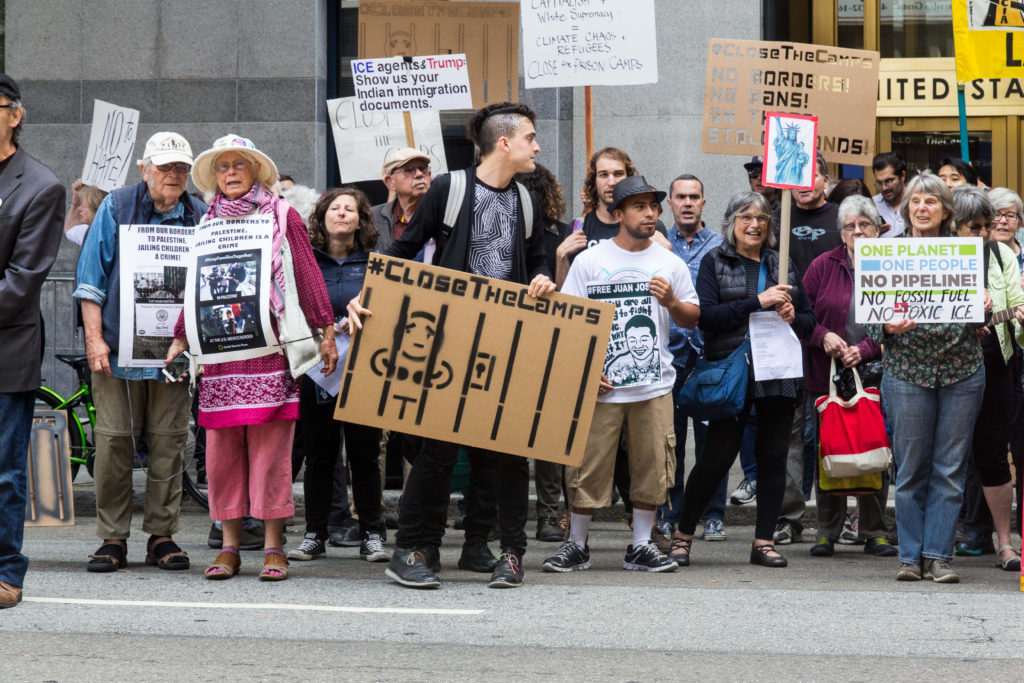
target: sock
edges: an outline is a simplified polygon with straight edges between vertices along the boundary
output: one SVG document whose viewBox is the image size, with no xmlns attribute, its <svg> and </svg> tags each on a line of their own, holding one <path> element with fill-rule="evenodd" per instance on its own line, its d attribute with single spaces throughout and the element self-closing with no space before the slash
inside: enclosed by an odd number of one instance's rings
<svg viewBox="0 0 1024 683">
<path fill-rule="evenodd" d="M 656 510 L 641 510 L 634 507 L 633 514 L 633 546 L 635 547 L 649 543 L 651 540 L 651 531 L 655 521 L 656 514 Z"/>
<path fill-rule="evenodd" d="M 221 550 L 222 552 L 226 552 L 234 554 L 239 556 L 239 551 L 237 547 L 229 546 L 224 546 Z"/>
<path fill-rule="evenodd" d="M 575 543 L 581 547 L 586 547 L 587 538 L 592 515 L 585 515 L 572 512 L 570 516 L 570 523 L 569 540 Z"/>
</svg>

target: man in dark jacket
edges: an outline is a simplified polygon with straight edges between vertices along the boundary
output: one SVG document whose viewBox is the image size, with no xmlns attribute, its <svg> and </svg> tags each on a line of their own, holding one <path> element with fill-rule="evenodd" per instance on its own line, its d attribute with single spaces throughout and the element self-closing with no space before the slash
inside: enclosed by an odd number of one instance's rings
<svg viewBox="0 0 1024 683">
<path fill-rule="evenodd" d="M 0 74 L 0 608 L 13 607 L 21 601 L 23 582 L 29 559 L 21 553 L 27 493 L 27 450 L 31 430 L 35 391 L 41 384 L 40 365 L 43 345 L 40 310 L 40 290 L 57 255 L 64 218 L 65 190 L 53 172 L 19 148 L 17 144 L 24 114 L 18 86 L 7 74 Z"/>
<path fill-rule="evenodd" d="M 382 179 L 389 192 L 389 201 L 372 207 L 371 213 L 378 230 L 377 252 L 384 252 L 400 237 L 410 222 L 420 201 L 426 193 L 431 183 L 430 156 L 413 148 L 406 147 L 389 151 L 382 166 Z"/>
<path fill-rule="evenodd" d="M 540 296 L 555 290 L 545 263 L 543 219 L 536 197 L 531 193 L 533 224 L 527 227 L 514 174 L 533 171 L 538 151 L 533 111 L 521 104 L 506 103 L 491 105 L 477 112 L 470 124 L 470 133 L 480 151 L 480 165 L 465 170 L 465 188 L 461 208 L 452 225 L 444 224 L 453 175 L 438 176 L 424 196 L 403 235 L 384 254 L 410 259 L 431 239 L 438 245 L 432 264 L 474 274 L 528 284 L 530 296 Z M 400 507 L 396 549 L 385 575 L 402 585 L 414 588 L 437 588 L 440 584 L 434 573 L 440 568 L 438 549 L 441 540 L 450 480 L 460 445 L 426 438 L 407 480 Z M 493 513 L 467 514 L 466 539 L 459 567 L 491 573 L 491 588 L 519 587 L 523 581 L 522 557 L 526 549 L 529 473 L 527 459 L 470 447 L 471 485 L 496 488 L 502 551 L 496 563 L 486 545 L 486 536 L 495 521 Z M 370 312 L 353 299 L 349 306 L 349 325 L 360 328 L 359 315 Z"/>
</svg>

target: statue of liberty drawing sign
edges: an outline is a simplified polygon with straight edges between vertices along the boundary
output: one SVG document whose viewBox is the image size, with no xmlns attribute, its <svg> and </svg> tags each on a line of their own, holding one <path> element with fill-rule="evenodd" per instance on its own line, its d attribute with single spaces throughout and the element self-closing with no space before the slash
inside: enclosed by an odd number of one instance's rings
<svg viewBox="0 0 1024 683">
<path fill-rule="evenodd" d="M 804 149 L 805 144 L 797 139 L 801 128 L 796 122 L 784 122 L 776 118 L 775 135 L 773 144 L 777 159 L 774 182 L 783 185 L 797 186 L 804 185 L 803 179 L 805 169 L 811 159 Z"/>
</svg>

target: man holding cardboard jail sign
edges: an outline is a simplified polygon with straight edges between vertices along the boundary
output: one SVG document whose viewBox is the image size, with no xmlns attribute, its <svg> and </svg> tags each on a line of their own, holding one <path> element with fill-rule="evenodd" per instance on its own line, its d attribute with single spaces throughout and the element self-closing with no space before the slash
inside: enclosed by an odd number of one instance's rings
<svg viewBox="0 0 1024 683">
<path fill-rule="evenodd" d="M 538 147 L 534 125 L 535 113 L 523 104 L 501 103 L 478 110 L 469 127 L 481 154 L 479 166 L 437 178 L 422 200 L 405 232 L 384 254 L 411 259 L 431 237 L 438 243 L 433 264 L 478 275 L 528 284 L 530 297 L 539 297 L 554 291 L 544 259 L 544 231 L 537 199 L 512 180 L 516 173 L 533 171 Z M 434 573 L 439 569 L 438 547 L 441 541 L 449 483 L 460 445 L 427 438 L 410 472 L 400 507 L 396 550 L 385 574 L 395 582 L 411 588 L 436 588 L 441 585 Z M 523 580 L 522 557 L 526 548 L 529 472 L 525 458 L 471 447 L 469 453 L 475 480 L 497 486 L 502 551 L 489 583 L 493 588 L 519 587 Z M 467 522 L 463 559 L 487 558 L 486 534 L 495 521 L 480 514 Z M 348 329 L 361 329 L 360 315 L 371 315 L 355 298 L 349 305 Z M 425 334 L 431 335 L 428 319 L 419 321 Z M 533 218 L 527 225 L 527 213 Z"/>
</svg>

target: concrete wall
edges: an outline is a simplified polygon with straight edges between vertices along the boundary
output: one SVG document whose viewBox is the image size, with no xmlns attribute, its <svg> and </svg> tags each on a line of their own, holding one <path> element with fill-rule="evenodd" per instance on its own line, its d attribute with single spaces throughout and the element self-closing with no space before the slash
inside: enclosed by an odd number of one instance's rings
<svg viewBox="0 0 1024 683">
<path fill-rule="evenodd" d="M 174 130 L 186 136 L 197 155 L 215 140 L 230 131 L 250 138 L 274 159 L 282 173 L 289 173 L 300 183 L 322 188 L 325 182 L 326 128 L 324 101 L 326 90 L 326 0 L 298 0 L 286 3 L 258 0 L 8 0 L 6 7 L 6 71 L 19 82 L 27 115 L 21 146 L 53 169 L 68 186 L 79 176 L 89 135 L 94 98 L 140 110 L 138 156 L 147 137 L 160 130 Z M 53 387 L 68 391 L 75 382 L 70 370 L 53 359 L 53 353 L 72 353 L 83 347 L 75 336 L 70 295 L 79 249 L 64 239 L 44 295 L 44 315 L 47 326 L 47 353 L 42 374 Z M 130 184 L 141 179 L 134 167 L 127 176 Z"/>
</svg>

